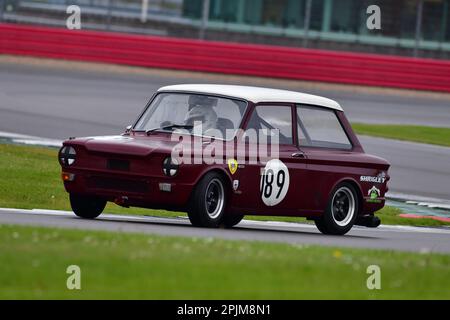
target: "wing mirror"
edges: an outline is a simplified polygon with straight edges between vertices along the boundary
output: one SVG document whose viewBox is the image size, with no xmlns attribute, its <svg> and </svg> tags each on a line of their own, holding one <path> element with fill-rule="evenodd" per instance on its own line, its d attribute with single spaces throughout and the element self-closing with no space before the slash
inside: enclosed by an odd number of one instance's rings
<svg viewBox="0 0 450 320">
<path fill-rule="evenodd" d="M 125 130 L 125 134 L 131 133 L 130 132 L 132 128 L 132 125 L 128 125 Z"/>
</svg>

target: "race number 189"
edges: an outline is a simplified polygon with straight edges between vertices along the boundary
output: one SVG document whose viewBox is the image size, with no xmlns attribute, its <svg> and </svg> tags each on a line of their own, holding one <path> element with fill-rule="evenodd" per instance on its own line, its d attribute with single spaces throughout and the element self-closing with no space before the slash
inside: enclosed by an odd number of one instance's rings
<svg viewBox="0 0 450 320">
<path fill-rule="evenodd" d="M 261 172 L 260 185 L 260 189 L 261 197 L 264 203 L 268 206 L 273 206 L 279 203 L 283 200 L 286 195 L 289 188 L 289 173 L 288 169 L 285 164 L 281 161 L 277 159 L 273 159 L 268 162 L 265 167 Z"/>
</svg>

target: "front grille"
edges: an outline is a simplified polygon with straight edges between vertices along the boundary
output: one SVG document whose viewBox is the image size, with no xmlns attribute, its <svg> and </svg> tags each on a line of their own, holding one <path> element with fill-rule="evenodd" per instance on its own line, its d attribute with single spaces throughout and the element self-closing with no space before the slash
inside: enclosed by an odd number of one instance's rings
<svg viewBox="0 0 450 320">
<path fill-rule="evenodd" d="M 146 193 L 149 188 L 148 182 L 144 181 L 123 179 L 116 178 L 102 177 L 92 177 L 88 179 L 88 187 L 90 188 L 108 190 L 129 192 L 138 193 Z"/>
<path fill-rule="evenodd" d="M 112 159 L 108 159 L 107 162 L 107 168 L 111 170 L 124 171 L 129 171 L 130 169 L 130 163 L 128 160 Z"/>
</svg>

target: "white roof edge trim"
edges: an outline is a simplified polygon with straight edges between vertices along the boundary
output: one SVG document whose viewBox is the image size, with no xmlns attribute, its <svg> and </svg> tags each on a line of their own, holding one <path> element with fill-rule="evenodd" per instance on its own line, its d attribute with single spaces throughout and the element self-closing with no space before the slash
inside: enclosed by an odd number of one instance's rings
<svg viewBox="0 0 450 320">
<path fill-rule="evenodd" d="M 299 92 L 284 90 L 259 87 L 246 86 L 230 85 L 198 84 L 185 84 L 181 85 L 176 85 L 166 86 L 158 89 L 158 92 L 195 92 L 203 94 L 220 95 L 246 100 L 254 103 L 267 102 L 282 102 L 315 105 L 341 111 L 343 111 L 342 107 L 334 100 L 319 96 Z"/>
</svg>

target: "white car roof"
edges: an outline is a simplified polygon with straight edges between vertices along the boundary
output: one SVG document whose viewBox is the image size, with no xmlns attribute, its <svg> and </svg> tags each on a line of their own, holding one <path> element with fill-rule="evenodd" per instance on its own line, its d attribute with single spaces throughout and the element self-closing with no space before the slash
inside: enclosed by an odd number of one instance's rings
<svg viewBox="0 0 450 320">
<path fill-rule="evenodd" d="M 192 92 L 205 94 L 220 95 L 243 99 L 254 103 L 267 102 L 279 102 L 294 103 L 316 105 L 336 110 L 343 111 L 342 107 L 335 101 L 324 97 L 308 94 L 292 91 L 248 86 L 226 85 L 200 84 L 186 84 L 182 85 L 178 85 L 166 86 L 159 89 L 158 92 Z"/>
</svg>

